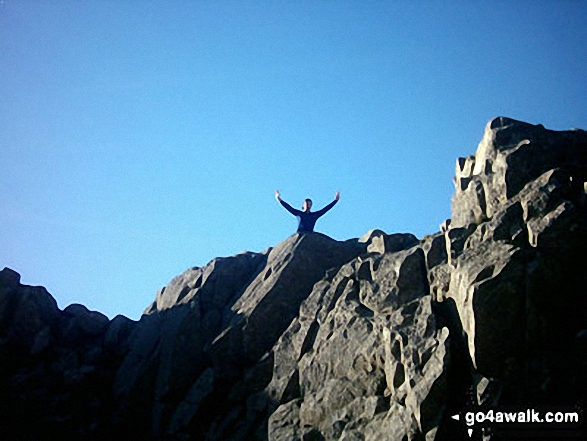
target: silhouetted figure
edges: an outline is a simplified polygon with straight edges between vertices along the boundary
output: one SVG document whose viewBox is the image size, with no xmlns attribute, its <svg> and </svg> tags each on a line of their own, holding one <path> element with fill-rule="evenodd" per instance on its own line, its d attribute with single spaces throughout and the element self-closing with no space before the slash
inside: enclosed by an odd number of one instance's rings
<svg viewBox="0 0 587 441">
<path fill-rule="evenodd" d="M 311 212 L 312 203 L 311 199 L 304 199 L 302 207 L 303 211 L 294 208 L 286 202 L 281 199 L 280 192 L 276 189 L 275 194 L 276 199 L 292 214 L 298 218 L 298 225 L 297 232 L 313 232 L 317 220 L 334 206 L 338 201 L 340 197 L 340 192 L 336 191 L 335 199 L 329 204 L 320 210 L 315 212 Z"/>
</svg>

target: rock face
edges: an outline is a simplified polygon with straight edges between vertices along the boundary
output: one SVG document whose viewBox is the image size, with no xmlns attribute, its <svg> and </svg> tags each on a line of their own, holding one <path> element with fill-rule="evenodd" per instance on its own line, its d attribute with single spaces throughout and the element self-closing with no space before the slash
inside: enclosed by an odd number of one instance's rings
<svg viewBox="0 0 587 441">
<path fill-rule="evenodd" d="M 505 118 L 490 120 L 475 156 L 457 160 L 452 218 L 438 232 L 422 238 L 373 230 L 361 238 L 339 242 L 317 233 L 294 235 L 268 251 L 215 259 L 204 267 L 187 270 L 162 289 L 137 323 L 121 316 L 111 320 L 80 305 L 70 305 L 61 312 L 44 288 L 20 285 L 19 275 L 6 268 L 0 274 L 0 417 L 6 440 L 84 439 L 203 440 L 470 440 L 466 426 L 450 417 L 473 406 L 503 406 L 576 405 L 587 399 L 587 274 L 584 269 L 587 240 L 587 133 L 580 130 L 558 132 Z M 509 439 L 508 431 L 476 428 L 472 439 Z M 573 434 L 585 438 L 585 428 L 572 426 Z"/>
<path fill-rule="evenodd" d="M 475 155 L 457 160 L 455 175 L 455 193 L 453 197 L 451 226 L 465 226 L 471 223 L 478 224 L 492 217 L 503 209 L 503 205 L 516 196 L 528 184 L 550 170 L 561 168 L 574 178 L 578 192 L 586 177 L 584 168 L 587 156 L 586 133 L 580 130 L 558 132 L 545 129 L 542 125 L 536 126 L 502 117 L 498 117 L 489 122 L 486 127 L 484 136 Z"/>
<path fill-rule="evenodd" d="M 88 439 L 108 439 L 112 429 L 114 403 L 112 393 L 112 385 L 116 373 L 128 348 L 128 338 L 136 323 L 120 315 L 110 321 L 103 314 L 90 311 L 82 305 L 70 305 L 63 311 L 59 310 L 55 301 L 44 288 L 21 285 L 19 275 L 6 267 L 0 274 L 0 422 L 3 440 Z"/>
<path fill-rule="evenodd" d="M 264 387 L 264 378 L 270 378 L 272 369 L 271 350 L 275 342 L 298 313 L 300 304 L 329 268 L 341 266 L 364 251 L 364 246 L 355 241 L 341 243 L 317 233 L 302 235 L 296 234 L 272 249 L 260 254 L 245 253 L 231 258 L 214 260 L 204 268 L 190 270 L 175 279 L 157 297 L 156 303 L 139 322 L 130 338 L 130 349 L 114 381 L 114 392 L 117 402 L 122 403 L 120 419 L 131 421 L 133 426 L 145 428 L 144 436 L 188 437 L 192 431 L 206 429 L 210 437 L 221 439 L 228 433 L 240 431 L 245 435 L 252 428 L 247 425 L 255 409 L 248 409 L 247 399 Z"/>
</svg>

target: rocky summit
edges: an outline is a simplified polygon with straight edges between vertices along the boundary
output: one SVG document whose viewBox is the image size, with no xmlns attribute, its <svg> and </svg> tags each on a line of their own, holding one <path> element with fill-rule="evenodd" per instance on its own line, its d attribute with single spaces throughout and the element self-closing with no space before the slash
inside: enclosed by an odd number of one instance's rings
<svg viewBox="0 0 587 441">
<path fill-rule="evenodd" d="M 489 122 L 475 155 L 457 160 L 451 219 L 444 222 L 440 231 L 420 239 L 408 233 L 389 234 L 375 229 L 360 238 L 340 242 L 318 233 L 296 234 L 267 251 L 214 259 L 204 267 L 188 269 L 159 291 L 138 322 L 119 316 L 112 319 L 74 303 L 61 311 L 45 288 L 21 285 L 19 274 L 7 268 L 0 272 L 0 428 L 2 440 L 306 440 L 475 440 L 532 439 L 539 435 L 586 438 L 584 406 L 587 395 L 587 182 L 587 134 L 584 130 L 556 131 L 499 116 Z M 465 423 L 465 411 L 575 409 L 580 423 L 556 426 Z"/>
</svg>

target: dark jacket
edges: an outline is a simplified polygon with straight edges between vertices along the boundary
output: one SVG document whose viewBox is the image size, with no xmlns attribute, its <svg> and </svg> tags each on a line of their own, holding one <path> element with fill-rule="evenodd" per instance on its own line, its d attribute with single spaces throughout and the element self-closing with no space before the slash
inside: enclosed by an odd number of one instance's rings
<svg viewBox="0 0 587 441">
<path fill-rule="evenodd" d="M 317 220 L 334 206 L 338 202 L 339 201 L 335 200 L 320 210 L 315 212 L 305 212 L 294 208 L 286 202 L 280 199 L 280 203 L 292 214 L 298 218 L 298 232 L 312 232 Z"/>
</svg>

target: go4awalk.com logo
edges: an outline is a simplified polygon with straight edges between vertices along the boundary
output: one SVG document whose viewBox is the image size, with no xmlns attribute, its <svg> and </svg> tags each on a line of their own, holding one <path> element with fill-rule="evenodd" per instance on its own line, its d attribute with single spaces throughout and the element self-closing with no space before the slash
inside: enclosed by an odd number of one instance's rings
<svg viewBox="0 0 587 441">
<path fill-rule="evenodd" d="M 497 408 L 493 409 L 489 408 L 479 409 L 470 408 L 451 416 L 453 420 L 458 421 L 465 425 L 467 433 L 470 438 L 477 438 L 476 434 L 485 436 L 490 435 L 500 439 L 504 435 L 505 439 L 516 438 L 530 439 L 534 438 L 545 439 L 581 439 L 585 436 L 582 410 L 579 406 L 572 408 Z"/>
</svg>

